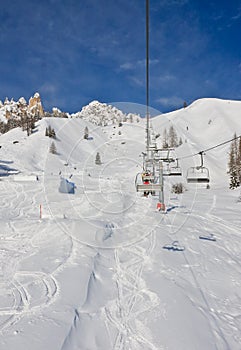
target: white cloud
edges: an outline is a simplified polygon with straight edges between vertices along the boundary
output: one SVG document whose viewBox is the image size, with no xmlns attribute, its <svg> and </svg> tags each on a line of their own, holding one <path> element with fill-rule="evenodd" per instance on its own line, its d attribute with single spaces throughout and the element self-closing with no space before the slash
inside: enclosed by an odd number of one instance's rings
<svg viewBox="0 0 241 350">
<path fill-rule="evenodd" d="M 134 63 L 132 62 L 127 62 L 125 63 L 120 65 L 120 69 L 123 70 L 128 70 L 135 69 L 137 67 L 144 67 L 146 65 L 146 61 L 144 58 L 143 60 L 139 60 Z M 154 60 L 149 60 L 149 64 L 151 65 L 159 63 L 159 60 L 157 59 L 152 59 Z"/>
<path fill-rule="evenodd" d="M 159 79 L 161 82 L 167 82 L 173 80 L 177 79 L 176 78 L 174 75 L 168 74 L 167 74 L 160 76 Z"/>
<path fill-rule="evenodd" d="M 134 76 L 132 77 L 130 77 L 130 79 L 135 85 L 140 86 L 144 86 L 144 84 L 145 84 L 143 80 L 138 78 Z"/>
<path fill-rule="evenodd" d="M 237 14 L 234 16 L 230 18 L 235 21 L 241 18 L 241 9 L 240 7 L 237 11 Z"/>
<path fill-rule="evenodd" d="M 160 105 L 167 107 L 177 107 L 183 104 L 184 100 L 182 98 L 175 96 L 171 96 L 173 97 L 167 97 L 159 98 L 156 102 L 160 103 Z"/>
<path fill-rule="evenodd" d="M 58 89 L 56 86 L 56 85 L 50 83 L 46 83 L 42 85 L 41 88 L 40 88 L 43 93 L 51 93 L 51 94 L 55 93 Z"/>
<path fill-rule="evenodd" d="M 120 64 L 120 69 L 124 70 L 128 70 L 133 69 L 133 64 L 129 62 L 125 63 L 121 65 Z"/>
<path fill-rule="evenodd" d="M 161 3 L 162 6 L 182 6 L 188 3 L 190 1 L 188 0 L 162 0 Z"/>
</svg>

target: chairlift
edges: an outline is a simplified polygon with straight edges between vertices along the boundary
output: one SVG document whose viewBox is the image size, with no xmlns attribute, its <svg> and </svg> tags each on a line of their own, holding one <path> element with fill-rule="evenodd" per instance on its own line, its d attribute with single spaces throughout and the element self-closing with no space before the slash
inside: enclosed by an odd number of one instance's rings
<svg viewBox="0 0 241 350">
<path fill-rule="evenodd" d="M 170 170 L 170 174 L 168 175 L 173 176 L 182 176 L 182 172 L 180 167 L 179 164 L 178 159 L 176 159 L 176 165 L 171 167 Z"/>
<path fill-rule="evenodd" d="M 165 162 L 166 166 L 164 166 L 163 171 L 163 175 L 166 176 L 182 176 L 182 172 L 178 162 L 178 159 L 176 159 L 176 164 L 172 166 L 171 167 L 170 163 L 166 163 Z"/>
<path fill-rule="evenodd" d="M 157 191 L 160 191 L 161 189 L 161 184 L 159 184 L 158 177 L 155 177 L 152 173 L 143 171 L 145 172 L 139 173 L 136 176 L 135 183 L 136 191 L 139 192 L 144 192 L 144 194 L 148 193 L 154 194 L 156 190 Z"/>
<path fill-rule="evenodd" d="M 210 182 L 209 169 L 203 165 L 203 151 L 199 152 L 199 154 L 201 157 L 201 162 L 200 166 L 192 167 L 190 167 L 187 171 L 187 182 L 190 183 L 208 183 Z"/>
<path fill-rule="evenodd" d="M 174 149 L 172 148 L 169 148 L 165 149 L 159 149 L 159 154 L 157 156 L 158 160 L 160 160 L 166 163 L 170 163 L 175 162 L 175 157 L 171 156 L 174 151 Z"/>
</svg>

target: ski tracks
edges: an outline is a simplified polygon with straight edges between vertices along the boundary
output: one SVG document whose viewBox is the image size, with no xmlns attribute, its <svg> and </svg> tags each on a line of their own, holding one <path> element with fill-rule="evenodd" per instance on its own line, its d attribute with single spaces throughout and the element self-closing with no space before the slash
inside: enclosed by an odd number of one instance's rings
<svg viewBox="0 0 241 350">
<path fill-rule="evenodd" d="M 150 332 L 139 318 L 143 319 L 144 313 L 149 311 L 156 307 L 159 303 L 158 297 L 152 292 L 147 289 L 142 274 L 144 268 L 147 260 L 150 256 L 155 246 L 156 234 L 153 232 L 146 237 L 146 238 L 135 244 L 120 248 L 116 248 L 114 252 L 116 269 L 115 279 L 117 290 L 117 298 L 105 307 L 105 314 L 109 325 L 114 327 L 117 331 L 116 336 L 113 342 L 113 350 L 144 349 L 157 350 L 157 347 L 153 344 L 149 334 Z"/>
<path fill-rule="evenodd" d="M 8 287 L 8 294 L 11 295 L 12 305 L 4 306 L 0 306 L 0 333 L 2 333 L 15 324 L 24 316 L 27 314 L 33 314 L 34 312 L 43 308 L 54 302 L 58 294 L 59 289 L 58 284 L 56 280 L 52 275 L 41 272 L 34 272 L 22 271 L 16 273 L 14 279 Z"/>
</svg>

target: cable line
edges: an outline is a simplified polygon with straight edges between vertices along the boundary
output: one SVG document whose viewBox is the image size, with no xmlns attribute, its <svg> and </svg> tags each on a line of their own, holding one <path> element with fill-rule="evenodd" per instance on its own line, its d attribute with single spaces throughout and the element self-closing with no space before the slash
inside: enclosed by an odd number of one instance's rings
<svg viewBox="0 0 241 350">
<path fill-rule="evenodd" d="M 198 155 L 202 155 L 202 154 L 207 152 L 213 149 L 217 148 L 233 141 L 241 138 L 241 134 L 240 136 L 235 137 L 230 140 L 222 142 L 222 143 L 216 145 L 206 149 L 202 151 L 200 151 L 196 153 L 182 157 L 177 158 L 179 159 L 179 160 L 193 157 Z"/>
</svg>

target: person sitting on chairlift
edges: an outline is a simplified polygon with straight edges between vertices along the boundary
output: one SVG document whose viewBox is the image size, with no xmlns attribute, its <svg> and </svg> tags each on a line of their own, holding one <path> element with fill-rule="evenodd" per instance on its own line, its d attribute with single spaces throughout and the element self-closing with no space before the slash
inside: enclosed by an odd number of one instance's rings
<svg viewBox="0 0 241 350">
<path fill-rule="evenodd" d="M 149 180 L 150 172 L 147 171 L 142 174 L 142 178 L 143 184 L 150 184 L 150 178 Z M 144 191 L 144 196 L 147 197 L 148 197 L 149 193 L 149 191 Z"/>
</svg>

